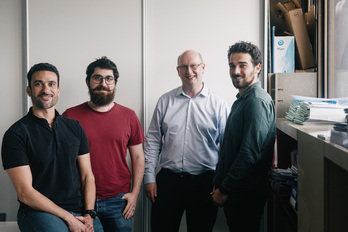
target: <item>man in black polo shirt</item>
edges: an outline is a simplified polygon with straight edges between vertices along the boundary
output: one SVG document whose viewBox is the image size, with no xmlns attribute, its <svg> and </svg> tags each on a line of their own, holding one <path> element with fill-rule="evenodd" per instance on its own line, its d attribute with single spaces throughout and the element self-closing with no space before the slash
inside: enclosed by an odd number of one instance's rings
<svg viewBox="0 0 348 232">
<path fill-rule="evenodd" d="M 6 132 L 3 138 L 2 149 L 2 156 L 3 166 L 10 178 L 17 192 L 20 205 L 17 218 L 20 231 L 48 231 L 52 232 L 73 231 L 102 231 L 100 222 L 95 216 L 94 205 L 96 192 L 93 174 L 91 168 L 88 142 L 84 130 L 78 122 L 62 116 L 54 109 L 60 92 L 58 70 L 53 65 L 46 63 L 41 63 L 33 66 L 29 71 L 27 75 L 29 85 L 26 90 L 32 101 L 33 105 L 25 116 L 10 127 Z"/>
</svg>

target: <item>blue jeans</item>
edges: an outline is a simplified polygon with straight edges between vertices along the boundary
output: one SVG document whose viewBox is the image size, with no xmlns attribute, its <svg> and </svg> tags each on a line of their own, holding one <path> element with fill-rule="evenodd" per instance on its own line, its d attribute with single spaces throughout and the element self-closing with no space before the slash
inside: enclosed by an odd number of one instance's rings
<svg viewBox="0 0 348 232">
<path fill-rule="evenodd" d="M 52 214 L 40 211 L 35 210 L 31 208 L 25 208 L 18 211 L 17 220 L 18 225 L 21 232 L 48 232 L 46 231 L 55 232 L 69 232 L 69 229 L 65 222 L 60 218 Z M 94 232 L 103 232 L 102 225 L 97 217 L 94 221 Z M 75 216 L 83 216 L 81 214 L 70 212 Z"/>
<path fill-rule="evenodd" d="M 122 213 L 127 203 L 126 199 L 121 199 L 125 193 L 120 193 L 117 197 L 105 199 L 97 199 L 96 201 L 95 208 L 97 212 L 99 218 L 103 226 L 104 232 L 113 232 L 117 231 L 124 232 L 132 232 L 132 218 L 128 219 L 129 220 L 125 219 Z"/>
</svg>

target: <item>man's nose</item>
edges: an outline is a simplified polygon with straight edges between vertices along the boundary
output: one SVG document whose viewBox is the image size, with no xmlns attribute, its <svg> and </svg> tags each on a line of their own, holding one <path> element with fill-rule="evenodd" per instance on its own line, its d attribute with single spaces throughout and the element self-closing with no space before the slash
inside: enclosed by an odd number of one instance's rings
<svg viewBox="0 0 348 232">
<path fill-rule="evenodd" d="M 193 73 L 193 69 L 189 66 L 187 68 L 187 73 L 189 73 L 189 74 Z"/>
<path fill-rule="evenodd" d="M 103 86 L 107 86 L 106 79 L 102 78 L 104 79 L 101 79 L 101 82 L 99 84 Z"/>
<path fill-rule="evenodd" d="M 241 70 L 238 66 L 232 69 L 232 74 L 239 75 Z"/>
<path fill-rule="evenodd" d="M 43 84 L 42 87 L 42 92 L 47 93 L 47 92 L 50 88 L 51 87 L 47 84 Z"/>
</svg>

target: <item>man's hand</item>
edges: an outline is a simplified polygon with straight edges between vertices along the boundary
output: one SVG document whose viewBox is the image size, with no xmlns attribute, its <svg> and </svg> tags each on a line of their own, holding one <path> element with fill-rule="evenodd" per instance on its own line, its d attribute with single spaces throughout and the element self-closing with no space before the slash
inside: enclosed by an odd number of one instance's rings
<svg viewBox="0 0 348 232">
<path fill-rule="evenodd" d="M 76 217 L 71 214 L 71 218 L 69 215 L 69 218 L 65 220 L 68 226 L 70 232 L 85 232 L 94 231 L 92 225 L 92 230 L 89 230 L 86 225 L 85 225 L 83 221 L 84 221 L 84 217 Z"/>
<path fill-rule="evenodd" d="M 127 202 L 126 206 L 122 214 L 126 220 L 134 216 L 135 211 L 136 207 L 137 200 L 138 194 L 132 193 L 133 192 L 129 193 L 128 193 L 123 196 L 122 199 L 125 199 Z"/>
<path fill-rule="evenodd" d="M 157 185 L 154 181 L 153 183 L 149 183 L 145 184 L 145 188 L 146 194 L 149 199 L 151 202 L 152 203 L 156 202 L 155 201 L 155 197 L 157 197 Z"/>
<path fill-rule="evenodd" d="M 80 221 L 87 227 L 87 231 L 94 231 L 94 228 L 93 223 L 94 219 L 88 214 L 87 214 L 83 216 L 77 216 L 76 218 Z"/>
<path fill-rule="evenodd" d="M 223 194 L 218 190 L 220 189 L 215 189 L 215 186 L 213 190 L 211 193 L 210 193 L 212 197 L 212 199 L 215 205 L 221 207 L 224 205 L 228 198 L 228 195 L 227 194 Z"/>
</svg>

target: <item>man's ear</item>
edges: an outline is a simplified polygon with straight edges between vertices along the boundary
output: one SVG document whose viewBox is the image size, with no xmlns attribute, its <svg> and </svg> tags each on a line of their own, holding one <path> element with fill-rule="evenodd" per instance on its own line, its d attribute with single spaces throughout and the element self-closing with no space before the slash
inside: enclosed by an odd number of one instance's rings
<svg viewBox="0 0 348 232">
<path fill-rule="evenodd" d="M 26 92 L 29 97 L 31 97 L 31 89 L 28 85 L 26 88 Z"/>
<path fill-rule="evenodd" d="M 258 76 L 261 70 L 261 64 L 260 63 L 256 65 L 255 68 L 256 73 Z"/>
<path fill-rule="evenodd" d="M 206 73 L 205 72 L 205 63 L 203 63 L 202 66 L 203 71 L 202 74 Z"/>
</svg>

